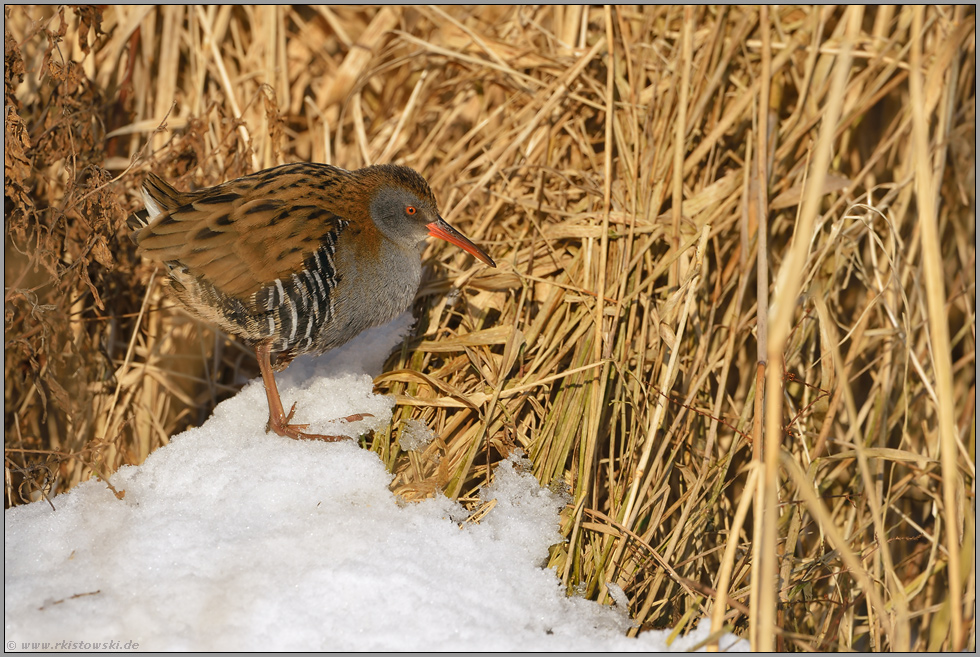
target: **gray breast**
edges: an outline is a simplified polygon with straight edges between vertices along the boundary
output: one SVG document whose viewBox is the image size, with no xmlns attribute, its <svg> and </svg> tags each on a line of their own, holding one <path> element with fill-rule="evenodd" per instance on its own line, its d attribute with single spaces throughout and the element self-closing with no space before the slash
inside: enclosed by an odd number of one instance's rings
<svg viewBox="0 0 980 657">
<path fill-rule="evenodd" d="M 382 257 L 367 264 L 363 259 L 355 257 L 351 250 L 339 249 L 337 255 L 338 271 L 344 272 L 335 289 L 334 312 L 330 321 L 323 325 L 316 345 L 320 353 L 346 343 L 368 328 L 386 323 L 406 310 L 414 299 L 421 279 L 421 260 L 418 248 L 405 249 L 387 240 L 383 240 Z"/>
</svg>

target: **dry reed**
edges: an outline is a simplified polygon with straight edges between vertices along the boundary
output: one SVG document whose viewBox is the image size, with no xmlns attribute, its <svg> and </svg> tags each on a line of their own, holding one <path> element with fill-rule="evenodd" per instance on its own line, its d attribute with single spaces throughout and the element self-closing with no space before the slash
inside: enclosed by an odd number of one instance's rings
<svg viewBox="0 0 980 657">
<path fill-rule="evenodd" d="M 81 8 L 5 6 L 5 486 L 7 506 L 43 498 L 146 457 L 180 429 L 200 422 L 257 369 L 246 349 L 176 310 L 128 239 L 123 219 L 140 205 L 136 191 L 145 172 L 154 170 L 183 188 L 210 185 L 285 161 L 327 161 L 349 168 L 391 160 L 425 173 L 447 217 L 492 253 L 501 267 L 489 271 L 454 250 L 432 245 L 416 304 L 417 334 L 391 357 L 376 387 L 398 401 L 392 427 L 365 440 L 395 475 L 392 490 L 410 500 L 442 492 L 470 505 L 500 459 L 521 448 L 540 481 L 570 495 L 550 562 L 572 594 L 607 602 L 609 582 L 625 590 L 638 631 L 689 624 L 704 615 L 750 639 L 757 650 L 975 650 L 975 11 L 969 7 L 452 7 L 323 8 L 230 6 Z M 436 438 L 423 453 L 401 451 L 398 440 L 410 419 L 435 429 Z"/>
</svg>

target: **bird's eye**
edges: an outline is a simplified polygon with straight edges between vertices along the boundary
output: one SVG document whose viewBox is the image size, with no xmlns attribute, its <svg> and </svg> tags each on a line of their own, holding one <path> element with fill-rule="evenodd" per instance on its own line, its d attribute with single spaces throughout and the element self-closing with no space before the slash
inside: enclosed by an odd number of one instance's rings
<svg viewBox="0 0 980 657">
<path fill-rule="evenodd" d="M 416 215 L 417 211 L 416 207 L 412 206 L 407 206 L 405 210 L 406 214 L 410 216 Z"/>
</svg>

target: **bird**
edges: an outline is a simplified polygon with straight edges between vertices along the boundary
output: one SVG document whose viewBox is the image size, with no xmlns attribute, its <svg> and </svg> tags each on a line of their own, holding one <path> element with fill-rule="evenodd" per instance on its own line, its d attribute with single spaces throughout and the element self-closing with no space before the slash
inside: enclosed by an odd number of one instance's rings
<svg viewBox="0 0 980 657">
<path fill-rule="evenodd" d="M 306 432 L 309 425 L 291 423 L 297 404 L 286 414 L 274 376 L 299 355 L 323 353 L 344 344 L 366 329 L 386 323 L 405 310 L 413 300 L 421 280 L 421 254 L 428 236 L 439 238 L 462 248 L 490 267 L 497 267 L 491 256 L 441 218 L 435 197 L 423 175 L 408 167 L 391 164 L 372 165 L 353 171 L 322 163 L 295 163 L 278 166 L 207 188 L 182 193 L 154 173 L 147 173 L 141 188 L 144 207 L 127 221 L 139 255 L 166 265 L 170 292 L 190 314 L 236 337 L 255 350 L 269 406 L 267 430 L 292 439 L 337 441 L 346 438 Z M 357 414 L 342 419 L 355 422 L 369 414 Z"/>
</svg>

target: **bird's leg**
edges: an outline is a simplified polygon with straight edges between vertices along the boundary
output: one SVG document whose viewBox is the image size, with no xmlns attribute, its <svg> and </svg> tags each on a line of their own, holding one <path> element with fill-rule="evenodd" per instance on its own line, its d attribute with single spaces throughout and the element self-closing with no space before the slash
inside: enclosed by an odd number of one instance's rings
<svg viewBox="0 0 980 657">
<path fill-rule="evenodd" d="M 284 410 L 271 363 L 271 341 L 265 341 L 256 346 L 256 353 L 267 396 L 270 414 L 267 430 L 271 430 L 280 435 L 296 439 L 305 439 L 331 441 L 338 441 L 351 438 L 348 436 L 335 436 L 307 433 L 303 431 L 308 425 L 290 424 L 297 404 L 292 405 L 290 412 L 286 414 Z M 355 414 L 342 419 L 349 422 L 361 420 L 372 415 L 368 414 Z"/>
</svg>

